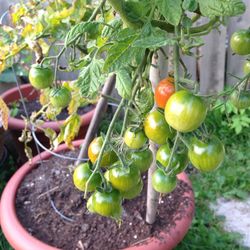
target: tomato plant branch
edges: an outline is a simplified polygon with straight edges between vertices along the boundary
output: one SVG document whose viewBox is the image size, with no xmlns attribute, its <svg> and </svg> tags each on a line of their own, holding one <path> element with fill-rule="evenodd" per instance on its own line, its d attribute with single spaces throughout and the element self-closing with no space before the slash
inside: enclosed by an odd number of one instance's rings
<svg viewBox="0 0 250 250">
<path fill-rule="evenodd" d="M 140 81 L 139 81 L 136 82 L 138 75 L 141 74 L 141 73 L 147 62 L 148 55 L 148 51 L 146 51 L 143 59 L 141 63 L 138 67 L 133 78 L 132 82 L 132 86 L 134 85 L 132 92 L 131 97 L 129 101 L 125 110 L 123 126 L 122 127 L 121 135 L 123 135 L 127 126 L 127 122 L 128 118 L 129 110 L 133 102 L 137 91 L 140 85 Z M 136 83 L 135 85 L 135 81 Z"/>
<path fill-rule="evenodd" d="M 101 2 L 96 8 L 89 19 L 89 21 L 93 21 L 96 17 L 101 9 L 102 9 L 106 2 L 106 0 L 102 0 Z"/>
<path fill-rule="evenodd" d="M 107 132 L 105 137 L 99 154 L 96 162 L 95 167 L 91 175 L 86 183 L 86 187 L 84 195 L 84 199 L 85 197 L 86 199 L 87 195 L 88 186 L 95 173 L 97 172 L 100 167 L 100 165 L 105 149 L 106 145 L 107 145 L 111 135 L 111 133 L 114 127 L 116 121 L 124 105 L 125 101 L 125 99 L 122 99 L 114 115 Z"/>
<path fill-rule="evenodd" d="M 180 57 L 179 46 L 177 41 L 174 46 L 174 59 L 173 57 L 174 61 L 174 77 L 175 87 L 175 91 L 178 91 L 179 85 L 178 87 L 179 81 L 179 71 Z M 179 31 L 180 27 L 178 26 L 176 26 L 175 29 L 175 34 L 177 38 L 179 35 Z"/>
</svg>

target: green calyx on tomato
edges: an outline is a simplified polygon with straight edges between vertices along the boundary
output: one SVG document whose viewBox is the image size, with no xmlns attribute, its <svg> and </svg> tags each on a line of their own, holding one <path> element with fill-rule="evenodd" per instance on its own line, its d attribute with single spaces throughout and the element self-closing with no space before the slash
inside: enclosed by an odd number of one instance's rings
<svg viewBox="0 0 250 250">
<path fill-rule="evenodd" d="M 136 167 L 130 166 L 125 168 L 118 162 L 114 164 L 114 167 L 109 170 L 109 180 L 113 187 L 120 191 L 124 192 L 128 191 L 137 185 L 140 180 L 140 171 Z"/>
<path fill-rule="evenodd" d="M 88 163 L 81 163 L 83 164 L 79 164 L 75 169 L 73 175 L 73 182 L 76 188 L 82 191 L 85 191 L 86 189 L 86 184 L 92 173 L 92 171 Z M 101 175 L 99 173 L 95 173 L 91 179 L 88 185 L 88 192 L 93 192 L 97 187 L 101 185 L 102 181 Z"/>
<path fill-rule="evenodd" d="M 88 148 L 88 156 L 93 165 L 97 160 L 103 144 L 103 138 L 101 137 L 96 137 L 90 144 Z M 104 153 L 101 160 L 100 166 L 102 167 L 106 167 L 110 166 L 117 161 L 117 156 L 114 151 L 113 151 L 109 149 L 105 149 Z"/>
<path fill-rule="evenodd" d="M 250 30 L 246 30 L 242 29 L 242 30 L 237 31 L 234 33 L 233 34 L 230 41 L 231 48 L 233 52 L 239 55 L 246 55 L 250 54 Z"/>
<path fill-rule="evenodd" d="M 114 189 L 110 190 L 112 191 L 95 191 L 95 192 L 89 199 L 87 203 L 87 207 L 90 212 L 93 212 L 101 215 L 102 216 L 110 217 L 118 219 L 121 217 L 122 209 L 122 198 L 119 191 Z"/>
<path fill-rule="evenodd" d="M 32 86 L 37 89 L 43 89 L 47 88 L 51 86 L 54 80 L 54 72 L 51 68 L 39 65 L 40 64 L 33 64 L 29 72 L 29 79 Z"/>
<path fill-rule="evenodd" d="M 71 93 L 68 89 L 64 87 L 59 87 L 61 88 L 53 88 L 50 93 L 50 101 L 52 105 L 56 108 L 64 108 L 68 106 L 71 100 Z"/>
<path fill-rule="evenodd" d="M 125 132 L 124 137 L 124 141 L 127 146 L 132 149 L 139 149 L 143 147 L 146 143 L 147 141 L 147 137 L 145 135 L 143 130 L 138 130 L 130 128 L 128 128 Z"/>
<path fill-rule="evenodd" d="M 124 199 L 129 199 L 127 200 L 133 199 L 140 195 L 141 192 L 143 188 L 143 182 L 141 178 L 138 183 L 133 187 L 127 191 L 123 191 L 122 190 L 121 195 Z"/>
<path fill-rule="evenodd" d="M 177 177 L 174 175 L 167 175 L 162 169 L 158 169 L 153 173 L 152 180 L 152 185 L 155 190 L 160 193 L 164 193 L 164 194 L 172 192 L 176 187 L 177 185 Z"/>
<path fill-rule="evenodd" d="M 242 91 L 234 91 L 230 97 L 230 100 L 231 102 L 236 108 L 241 109 L 245 109 L 250 107 L 250 91 L 244 90 L 240 90 Z"/>
<path fill-rule="evenodd" d="M 249 74 L 250 72 L 250 61 L 248 60 L 246 60 L 243 67 L 243 71 L 245 75 Z"/>
<path fill-rule="evenodd" d="M 205 141 L 203 141 L 198 139 L 194 137 L 191 141 L 190 147 L 188 151 L 188 156 L 193 166 L 203 172 L 206 172 L 211 171 L 219 167 L 223 161 L 225 156 L 225 151 L 223 143 L 215 136 L 213 136 Z"/>
<path fill-rule="evenodd" d="M 182 172 L 186 167 L 188 163 L 188 155 L 186 150 L 183 150 L 179 152 L 178 151 L 174 153 L 170 166 L 169 171 L 173 170 L 172 174 L 176 175 Z M 167 167 L 169 163 L 169 160 L 171 156 L 171 150 L 168 144 L 164 144 L 166 145 L 162 145 L 158 150 L 156 154 L 156 159 L 162 166 Z"/>
<path fill-rule="evenodd" d="M 156 88 L 155 93 L 155 100 L 158 107 L 164 109 L 168 100 L 173 93 L 175 92 L 174 79 L 175 78 L 170 77 L 168 77 L 160 81 Z"/>
<path fill-rule="evenodd" d="M 140 151 L 130 151 L 127 156 L 128 160 L 131 161 L 131 165 L 134 167 L 138 168 L 142 174 L 143 173 L 146 172 L 150 167 L 153 161 L 153 155 L 152 151 L 148 148 Z"/>
<path fill-rule="evenodd" d="M 147 137 L 152 141 L 157 144 L 161 145 L 167 143 L 167 140 L 173 138 L 174 132 L 172 132 L 164 117 L 164 116 L 160 111 L 156 110 L 152 111 L 146 116 L 146 117 L 144 121 L 144 131 Z"/>
<path fill-rule="evenodd" d="M 207 110 L 206 104 L 201 97 L 195 95 L 188 91 L 184 90 L 180 90 L 171 96 L 168 101 L 165 108 L 165 118 L 168 124 L 172 127 L 178 131 L 183 132 L 190 132 L 198 128 L 206 118 Z"/>
</svg>

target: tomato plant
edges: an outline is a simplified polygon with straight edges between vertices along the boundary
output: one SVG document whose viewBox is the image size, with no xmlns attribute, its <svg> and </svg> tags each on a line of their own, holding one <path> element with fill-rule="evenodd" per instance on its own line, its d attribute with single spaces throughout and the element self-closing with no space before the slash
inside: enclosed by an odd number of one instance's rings
<svg viewBox="0 0 250 250">
<path fill-rule="evenodd" d="M 212 137 L 203 141 L 196 138 L 192 138 L 190 148 L 188 154 L 190 160 L 194 167 L 195 167 L 201 171 L 208 172 L 206 171 L 211 171 L 219 167 L 223 161 L 225 156 L 225 151 L 223 143 L 215 136 L 212 136 Z"/>
<path fill-rule="evenodd" d="M 172 127 L 178 131 L 183 132 L 190 132 L 198 128 L 205 119 L 207 112 L 207 108 L 205 102 L 198 96 L 196 96 L 190 92 L 185 90 L 180 90 L 171 96 L 166 105 L 165 110 L 165 118 L 168 124 Z"/>
<path fill-rule="evenodd" d="M 175 79 L 171 77 L 167 77 L 159 82 L 158 86 L 156 87 L 155 94 L 155 101 L 158 107 L 164 109 L 168 100 L 173 93 L 175 92 L 174 80 Z"/>
<path fill-rule="evenodd" d="M 73 175 L 73 182 L 76 187 L 77 188 L 81 191 L 85 191 L 86 187 L 86 184 L 92 173 L 92 172 L 88 163 L 81 163 L 83 164 L 79 164 L 75 169 Z M 99 173 L 95 173 L 91 179 L 89 184 L 88 186 L 88 190 L 86 191 L 92 192 L 100 185 L 102 181 L 101 177 Z"/>
<path fill-rule="evenodd" d="M 0 38 L 0 71 L 14 64 L 18 54 L 27 50 L 34 52 L 34 60 L 38 63 L 30 68 L 30 82 L 37 89 L 41 90 L 40 102 L 43 107 L 26 119 L 27 128 L 23 133 L 20 139 L 26 142 L 26 152 L 31 152 L 27 145 L 30 140 L 30 125 L 43 130 L 49 139 L 53 148 L 64 142 L 70 149 L 74 149 L 73 140 L 80 130 L 82 120 L 78 114 L 78 108 L 88 104 L 97 104 L 93 121 L 87 134 L 78 159 L 86 158 L 86 150 L 91 163 L 78 164 L 73 174 L 73 181 L 76 187 L 85 193 L 84 198 L 88 197 L 87 192 L 95 192 L 89 196 L 87 204 L 89 211 L 105 216 L 121 219 L 122 199 L 133 199 L 141 193 L 145 175 L 153 181 L 148 181 L 149 189 L 147 193 L 149 206 L 155 205 L 150 201 L 159 199 L 152 188 L 161 193 L 168 193 L 174 190 L 177 184 L 177 175 L 184 170 L 189 161 L 197 168 L 204 172 L 215 169 L 222 163 L 225 153 L 224 147 L 220 140 L 213 135 L 204 122 L 208 113 L 218 108 L 215 104 L 216 100 L 228 101 L 229 96 L 234 106 L 240 109 L 250 107 L 248 85 L 249 64 L 247 60 L 244 67 L 245 77 L 234 77 L 238 80 L 233 86 L 219 93 L 201 93 L 200 83 L 192 77 L 183 58 L 184 55 L 199 57 L 200 47 L 204 45 L 202 36 L 207 35 L 213 28 L 217 29 L 229 16 L 238 16 L 244 12 L 245 6 L 242 0 L 207 0 L 177 1 L 174 5 L 172 0 L 143 1 L 125 0 L 94 1 L 91 5 L 88 1 L 39 1 L 27 0 L 27 6 L 23 3 L 14 6 L 10 14 L 12 27 L 1 26 Z M 231 37 L 231 46 L 234 53 L 241 55 L 249 55 L 249 30 L 239 30 Z M 63 122 L 59 132 L 43 128 L 41 119 L 56 120 L 61 111 L 66 107 L 69 115 Z M 100 136 L 93 139 L 103 112 L 112 108 L 105 109 L 106 102 L 113 108 L 109 114 L 108 129 Z M 60 71 L 66 73 L 77 73 L 76 80 L 68 82 L 58 81 Z M 173 77 L 168 77 L 160 81 L 156 89 L 152 88 L 159 78 L 167 74 L 166 64 L 173 67 Z M 117 90 L 119 97 L 111 95 L 114 86 Z M 201 18 L 208 21 L 201 25 L 196 22 Z M 156 217 L 147 209 L 147 214 L 152 220 Z M 164 51 L 165 46 L 171 47 L 172 53 Z M 122 126 L 118 132 L 115 128 L 118 123 Z M 62 57 L 66 59 L 64 63 Z"/>
<path fill-rule="evenodd" d="M 156 110 L 152 111 L 146 116 L 146 117 L 144 121 L 144 130 L 146 135 L 149 139 L 155 143 L 159 144 L 159 145 L 167 143 L 167 140 L 173 138 L 174 132 L 172 131 L 171 130 L 169 126 L 166 122 L 164 118 L 164 116 L 160 111 Z"/>
<path fill-rule="evenodd" d="M 97 137 L 91 142 L 88 148 L 88 156 L 90 160 L 93 164 L 96 162 L 98 157 L 101 150 L 102 144 L 103 146 L 103 141 L 102 137 Z M 106 167 L 110 166 L 115 162 L 117 161 L 117 157 L 115 153 L 111 150 L 105 150 L 101 160 L 101 165 L 102 167 Z"/>
<path fill-rule="evenodd" d="M 246 55 L 250 54 L 250 30 L 240 30 L 233 33 L 233 34 L 230 41 L 231 48 L 233 52 L 239 55 Z"/>
<path fill-rule="evenodd" d="M 32 65 L 30 70 L 29 73 L 29 79 L 32 86 L 37 89 L 45 89 L 51 87 L 54 79 L 54 72 L 51 68 L 43 66 L 37 64 L 33 64 L 35 65 Z"/>
<path fill-rule="evenodd" d="M 132 128 L 128 128 L 125 133 L 124 136 L 124 142 L 129 148 L 134 149 L 139 149 L 143 147 L 146 144 L 147 140 L 147 139 L 143 131 L 141 130 L 133 130 Z"/>
</svg>

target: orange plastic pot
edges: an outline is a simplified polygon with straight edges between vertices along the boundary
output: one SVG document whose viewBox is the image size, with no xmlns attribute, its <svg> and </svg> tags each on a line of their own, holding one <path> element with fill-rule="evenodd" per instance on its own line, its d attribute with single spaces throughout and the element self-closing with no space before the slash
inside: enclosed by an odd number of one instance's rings
<svg viewBox="0 0 250 250">
<path fill-rule="evenodd" d="M 24 120 L 13 117 L 9 117 L 8 126 L 14 139 L 17 150 L 21 159 L 21 162 L 25 162 L 27 159 L 24 153 L 23 149 L 23 145 L 17 140 L 20 136 L 22 131 L 25 127 L 25 123 Z M 94 114 L 94 108 L 82 116 L 81 117 L 81 127 L 77 139 L 81 139 L 84 138 L 91 120 Z M 5 103 L 9 104 L 21 99 L 17 86 L 3 93 L 1 96 L 5 102 Z M 36 100 L 39 96 L 39 91 L 35 90 L 30 84 L 21 85 L 22 96 L 28 100 Z M 61 131 L 60 130 L 60 126 L 63 124 L 64 120 L 59 121 L 47 121 L 40 127 L 45 128 L 50 128 L 57 132 Z M 37 130 L 36 133 L 39 140 L 43 144 L 47 147 L 49 147 L 49 140 L 44 134 L 41 130 Z M 36 154 L 36 148 L 34 144 L 31 144 L 32 149 Z"/>
<path fill-rule="evenodd" d="M 15 201 L 18 188 L 25 176 L 42 160 L 48 159 L 51 155 L 49 152 L 44 152 L 32 159 L 31 163 L 28 162 L 21 167 L 13 176 L 7 184 L 2 194 L 0 206 L 0 220 L 3 233 L 10 244 L 15 250 L 59 250 L 57 248 L 47 245 L 29 234 L 21 224 L 17 217 L 15 209 Z M 180 210 L 185 210 L 185 216 L 178 216 L 177 212 L 175 218 L 182 218 L 175 221 L 175 225 L 167 233 L 163 231 L 160 235 L 161 240 L 153 237 L 149 239 L 141 245 L 127 248 L 124 250 L 169 250 L 174 248 L 183 238 L 187 232 L 191 224 L 194 212 L 194 197 L 191 189 L 185 193 L 185 197 L 188 197 L 191 201 L 188 206 L 186 204 L 182 203 L 183 208 Z M 177 178 L 184 181 L 191 186 L 189 179 L 185 173 L 181 173 Z M 54 151 L 59 152 L 67 149 L 66 145 L 61 145 Z M 75 141 L 73 146 L 80 146 L 83 141 Z"/>
</svg>

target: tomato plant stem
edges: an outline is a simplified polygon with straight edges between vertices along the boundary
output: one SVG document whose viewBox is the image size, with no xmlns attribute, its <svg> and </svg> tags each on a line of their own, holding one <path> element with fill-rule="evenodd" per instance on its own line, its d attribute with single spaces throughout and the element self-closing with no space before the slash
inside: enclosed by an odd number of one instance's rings
<svg viewBox="0 0 250 250">
<path fill-rule="evenodd" d="M 116 121 L 124 105 L 125 101 L 125 99 L 122 99 L 114 115 L 107 132 L 105 137 L 99 154 L 97 160 L 95 167 L 91 175 L 86 183 L 86 188 L 84 196 L 86 199 L 87 194 L 88 186 L 91 180 L 94 175 L 98 170 L 100 168 L 100 164 L 105 150 L 105 148 L 110 138 L 111 133 L 114 127 Z"/>
<path fill-rule="evenodd" d="M 180 57 L 179 46 L 177 41 L 174 46 L 174 52 L 173 50 L 174 56 L 173 54 L 174 60 L 174 71 L 175 87 L 175 91 L 178 91 L 179 87 L 178 84 L 179 86 L 179 71 Z M 175 34 L 177 38 L 179 35 L 179 26 L 176 26 L 175 29 Z"/>
<path fill-rule="evenodd" d="M 179 132 L 177 132 L 174 143 L 171 153 L 168 164 L 166 168 L 166 172 L 168 172 L 172 162 L 174 155 L 175 152 L 177 148 L 180 136 L 179 138 Z"/>
</svg>

